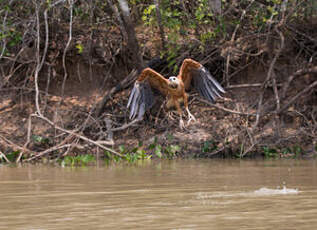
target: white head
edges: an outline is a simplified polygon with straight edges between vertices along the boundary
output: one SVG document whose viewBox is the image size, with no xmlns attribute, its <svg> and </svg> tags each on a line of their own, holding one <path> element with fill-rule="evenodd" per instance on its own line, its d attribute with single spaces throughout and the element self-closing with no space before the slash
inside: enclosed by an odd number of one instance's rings
<svg viewBox="0 0 317 230">
<path fill-rule="evenodd" d="M 169 82 L 169 87 L 175 89 L 178 87 L 179 83 L 179 79 L 177 77 L 173 76 L 172 76 L 168 78 Z"/>
</svg>

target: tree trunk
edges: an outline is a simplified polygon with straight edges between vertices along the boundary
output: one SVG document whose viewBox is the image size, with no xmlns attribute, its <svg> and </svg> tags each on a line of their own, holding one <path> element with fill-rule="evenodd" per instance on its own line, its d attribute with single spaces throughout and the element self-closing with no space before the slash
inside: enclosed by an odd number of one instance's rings
<svg viewBox="0 0 317 230">
<path fill-rule="evenodd" d="M 164 29 L 162 22 L 162 20 L 160 10 L 160 0 L 154 0 L 154 2 L 156 9 L 156 14 L 159 28 L 160 32 L 161 41 L 162 43 L 162 47 L 163 51 L 166 51 L 166 45 Z"/>
<path fill-rule="evenodd" d="M 128 49 L 131 51 L 134 64 L 136 68 L 140 71 L 144 68 L 142 55 L 140 54 L 139 47 L 135 32 L 134 26 L 130 19 L 130 12 L 128 4 L 126 0 L 119 0 L 119 4 L 126 30 L 128 38 Z"/>
</svg>

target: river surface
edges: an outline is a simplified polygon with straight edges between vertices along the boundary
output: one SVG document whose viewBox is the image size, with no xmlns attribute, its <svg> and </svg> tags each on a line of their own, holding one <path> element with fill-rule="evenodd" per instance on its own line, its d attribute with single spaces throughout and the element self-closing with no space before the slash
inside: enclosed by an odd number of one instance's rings
<svg viewBox="0 0 317 230">
<path fill-rule="evenodd" d="M 80 168 L 39 166 L 24 166 L 16 167 L 0 166 L 0 229 L 136 229 L 275 229 L 305 229 L 309 230 L 317 229 L 317 160 L 278 160 L 274 161 L 224 160 L 176 160 L 172 161 L 150 162 L 131 165 L 118 165 Z"/>
</svg>

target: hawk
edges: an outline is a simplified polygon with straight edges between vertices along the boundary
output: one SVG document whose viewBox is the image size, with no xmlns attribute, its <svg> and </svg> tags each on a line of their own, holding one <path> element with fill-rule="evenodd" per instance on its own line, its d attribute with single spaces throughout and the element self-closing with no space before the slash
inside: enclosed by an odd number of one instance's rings
<svg viewBox="0 0 317 230">
<path fill-rule="evenodd" d="M 130 110 L 130 119 L 134 119 L 137 115 L 137 119 L 142 120 L 145 112 L 152 107 L 155 101 L 152 89 L 157 89 L 162 94 L 167 97 L 167 102 L 166 104 L 167 108 L 176 107 L 177 110 L 180 117 L 179 125 L 182 130 L 185 126 L 182 117 L 182 112 L 180 104 L 182 101 L 189 118 L 187 124 L 188 125 L 192 120 L 196 120 L 189 110 L 188 105 L 188 96 L 186 92 L 192 86 L 199 94 L 201 96 L 213 104 L 217 97 L 221 97 L 221 93 L 225 93 L 225 91 L 221 85 L 213 78 L 208 70 L 200 63 L 191 59 L 185 59 L 183 62 L 180 70 L 178 76 L 172 76 L 167 79 L 160 74 L 149 67 L 144 69 L 138 77 L 130 94 L 127 106 Z"/>
</svg>

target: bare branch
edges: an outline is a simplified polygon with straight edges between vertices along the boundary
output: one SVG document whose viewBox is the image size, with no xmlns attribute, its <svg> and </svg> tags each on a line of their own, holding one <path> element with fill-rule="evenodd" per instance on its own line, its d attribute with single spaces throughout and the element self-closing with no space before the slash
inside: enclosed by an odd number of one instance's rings
<svg viewBox="0 0 317 230">
<path fill-rule="evenodd" d="M 282 97 L 285 98 L 287 92 L 290 84 L 294 79 L 296 77 L 311 73 L 316 74 L 317 74 L 317 66 L 313 66 L 313 67 L 301 69 L 297 70 L 295 73 L 290 76 L 289 76 L 288 80 L 284 86 L 282 92 Z"/>
<path fill-rule="evenodd" d="M 122 155 L 114 150 L 102 145 L 96 141 L 94 141 L 86 137 L 76 133 L 73 131 L 68 130 L 58 126 L 53 123 L 55 122 L 53 122 L 47 118 L 43 116 L 37 115 L 39 114 L 34 114 L 33 116 L 37 117 L 45 121 L 49 124 L 56 128 L 57 129 L 65 133 L 67 133 L 75 136 L 79 138 L 84 141 L 88 142 L 97 146 L 100 147 L 100 148 L 110 152 L 121 157 L 122 157 Z"/>
<path fill-rule="evenodd" d="M 36 93 L 35 98 L 36 110 L 39 115 L 41 115 L 41 112 L 39 104 L 39 94 L 38 77 L 40 69 L 40 41 L 40 27 L 39 10 L 39 6 L 36 2 L 36 14 L 37 32 L 37 42 L 36 46 L 37 50 L 36 55 L 37 66 L 35 70 L 34 77 L 35 89 Z"/>
<path fill-rule="evenodd" d="M 2 25 L 3 30 L 6 31 L 6 24 L 8 13 L 10 11 L 6 10 Z M 0 61 L 2 58 L 6 48 L 6 44 L 5 37 L 3 37 L 3 43 L 1 52 L 0 57 Z M 7 5 L 11 6 L 11 5 L 13 1 L 14 0 L 10 0 L 9 4 Z"/>
<path fill-rule="evenodd" d="M 112 131 L 110 132 L 119 131 L 126 129 L 131 126 L 135 124 L 141 120 L 136 119 L 128 123 L 123 125 L 120 127 L 114 128 L 107 130 L 109 132 Z"/>
<path fill-rule="evenodd" d="M 6 159 L 4 160 L 8 163 L 11 163 L 11 161 L 7 158 L 5 154 L 0 151 L 0 160 L 1 158 Z"/>
<path fill-rule="evenodd" d="M 70 13 L 69 30 L 69 35 L 68 40 L 66 46 L 64 50 L 62 59 L 64 72 L 64 77 L 62 85 L 61 93 L 62 97 L 62 101 L 64 96 L 64 91 L 67 78 L 68 74 L 67 75 L 66 62 L 66 54 L 68 50 L 70 44 L 72 40 L 72 33 L 73 15 L 73 0 L 69 0 L 70 7 L 69 11 Z"/>
<path fill-rule="evenodd" d="M 121 82 L 114 87 L 104 95 L 102 101 L 97 106 L 96 111 L 96 115 L 99 117 L 101 115 L 102 111 L 103 108 L 111 97 L 116 93 L 127 87 L 135 81 L 136 73 L 137 73 L 136 69 L 133 69 L 128 76 L 124 78 Z"/>
<path fill-rule="evenodd" d="M 317 81 L 315 81 L 307 87 L 296 95 L 289 100 L 288 99 L 288 103 L 285 105 L 279 110 L 276 112 L 279 114 L 281 113 L 287 109 L 301 96 L 306 93 L 313 88 L 317 86 Z"/>
<path fill-rule="evenodd" d="M 241 115 L 248 116 L 256 116 L 256 114 L 250 113 L 245 113 L 238 111 L 231 110 L 217 105 L 215 104 L 213 104 L 206 100 L 201 98 L 198 98 L 198 100 L 203 102 L 207 104 L 212 107 L 222 110 L 229 113 Z"/>
</svg>

